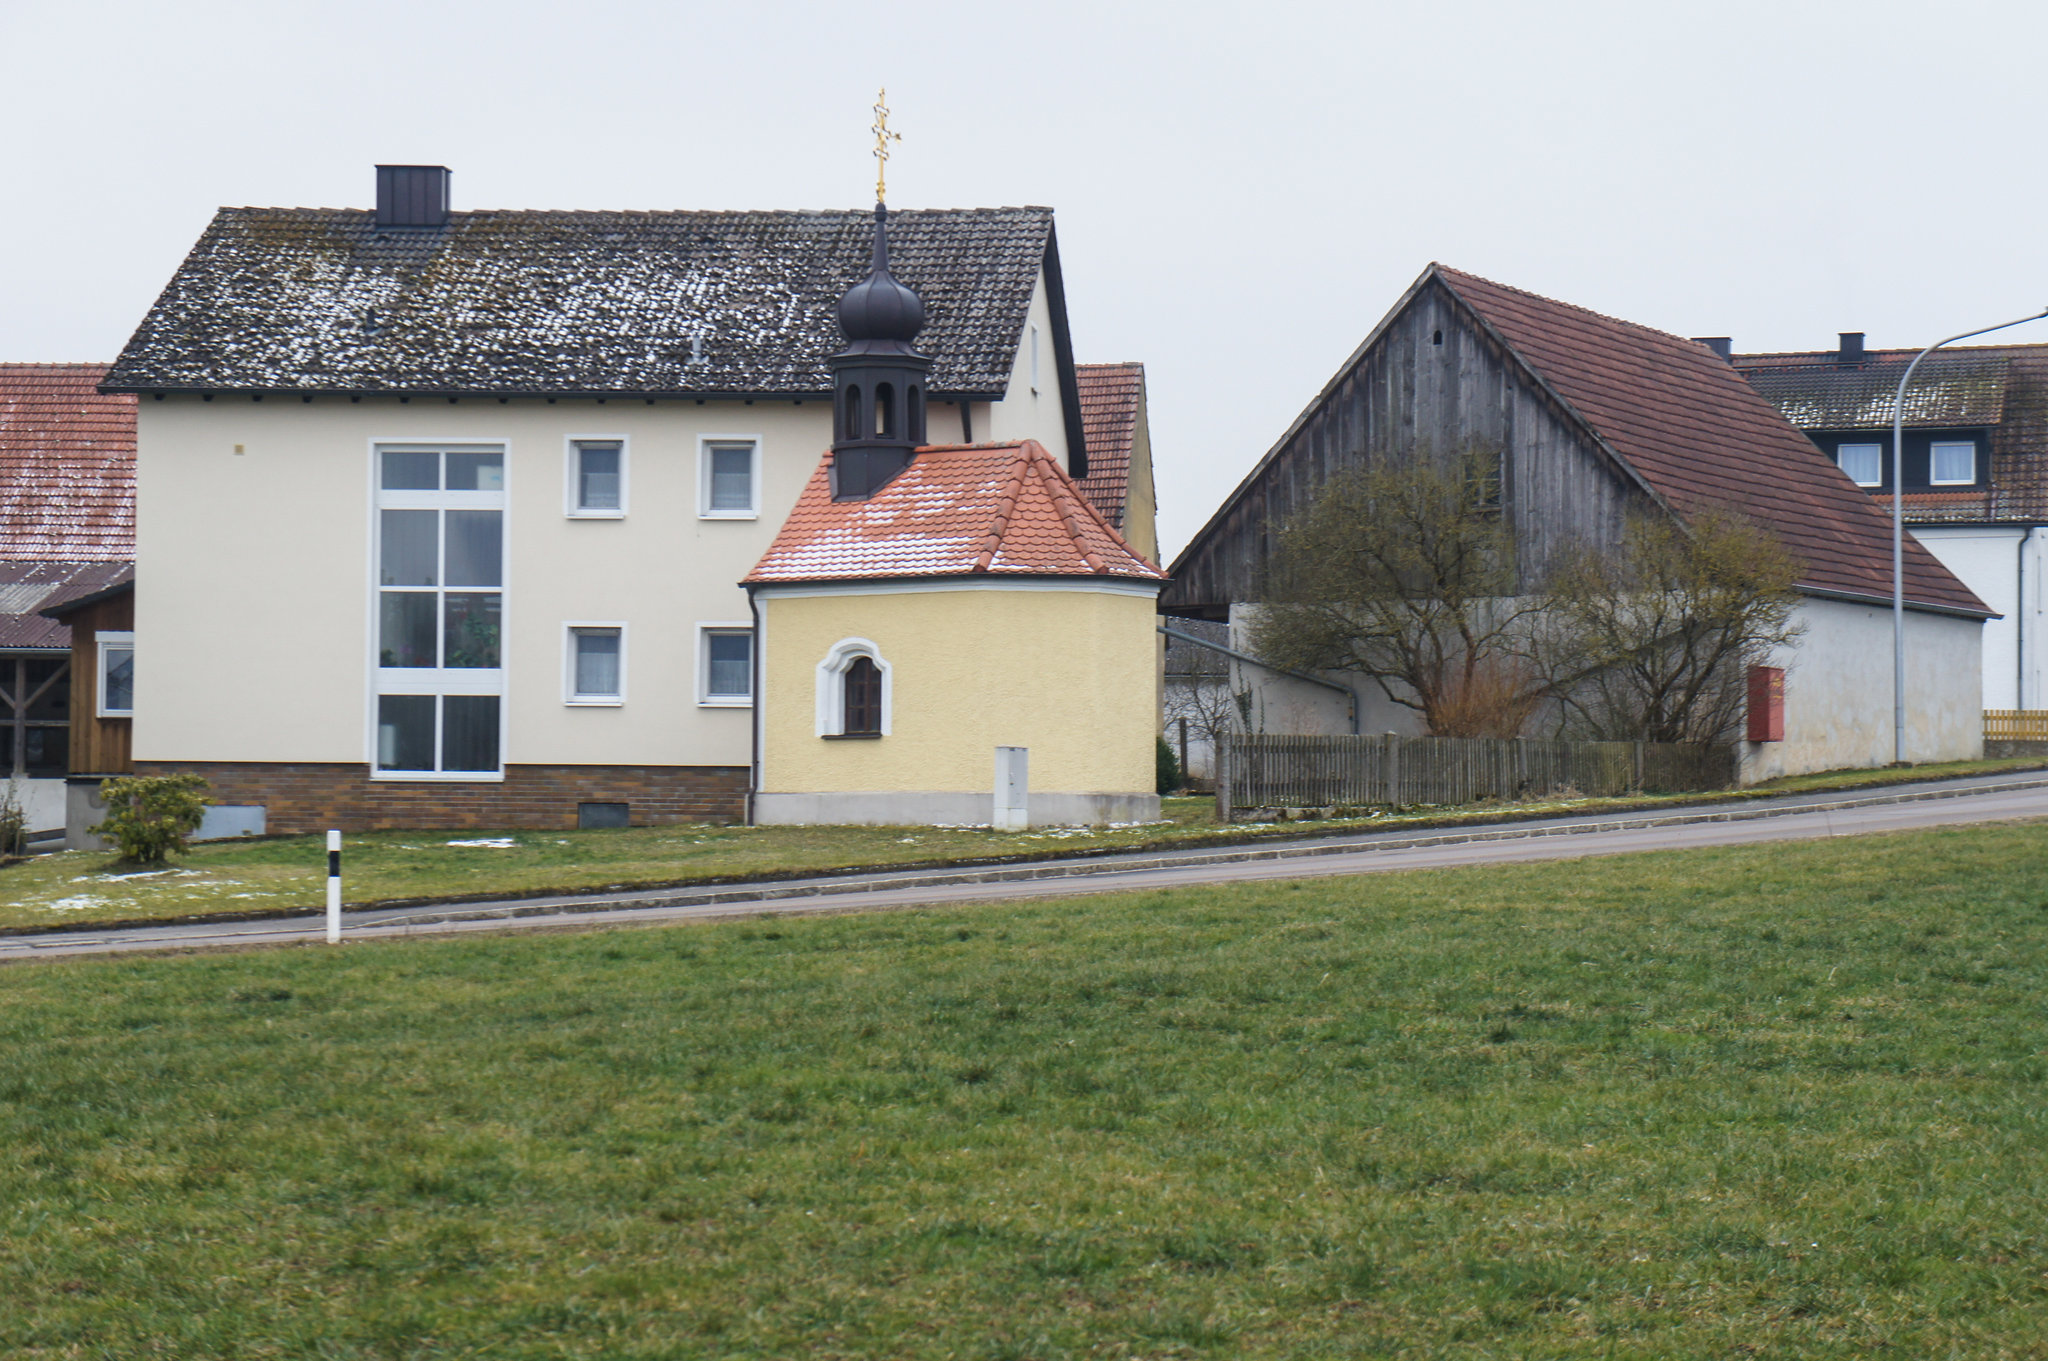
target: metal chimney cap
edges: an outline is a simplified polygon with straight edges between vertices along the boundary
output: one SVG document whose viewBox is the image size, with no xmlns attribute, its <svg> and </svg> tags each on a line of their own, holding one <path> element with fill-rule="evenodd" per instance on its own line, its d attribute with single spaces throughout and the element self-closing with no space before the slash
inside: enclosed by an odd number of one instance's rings
<svg viewBox="0 0 2048 1361">
<path fill-rule="evenodd" d="M 437 228 L 447 225 L 450 214 L 450 182 L 453 174 L 447 167 L 435 165 L 398 165 L 380 164 L 376 166 L 376 224 L 377 228 L 410 227 Z"/>
</svg>

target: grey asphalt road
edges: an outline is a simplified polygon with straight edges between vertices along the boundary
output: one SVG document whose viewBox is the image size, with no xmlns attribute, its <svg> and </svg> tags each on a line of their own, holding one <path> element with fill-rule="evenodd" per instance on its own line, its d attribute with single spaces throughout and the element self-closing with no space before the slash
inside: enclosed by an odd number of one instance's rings
<svg viewBox="0 0 2048 1361">
<path fill-rule="evenodd" d="M 2048 819 L 2048 777 L 1990 777 L 1901 787 L 1863 795 L 1812 795 L 1760 804 L 1707 806 L 1622 817 L 1573 817 L 1430 832 L 1393 832 L 1012 866 L 888 873 L 691 890 L 659 889 L 599 896 L 538 898 L 511 902 L 348 913 L 345 940 L 442 936 L 474 932 L 636 925 L 745 916 L 867 911 L 1493 864 L 1521 863 L 1662 850 L 1806 840 L 1998 821 Z M 0 962 L 138 952 L 260 947 L 314 942 L 325 938 L 320 917 L 239 923 L 199 924 L 0 937 Z"/>
</svg>

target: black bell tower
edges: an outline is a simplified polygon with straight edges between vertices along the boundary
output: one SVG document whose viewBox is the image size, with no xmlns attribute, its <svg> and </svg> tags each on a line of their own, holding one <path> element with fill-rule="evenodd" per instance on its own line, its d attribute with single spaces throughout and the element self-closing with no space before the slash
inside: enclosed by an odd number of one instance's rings
<svg viewBox="0 0 2048 1361">
<path fill-rule="evenodd" d="M 931 360 L 911 345 L 926 318 L 920 296 L 889 273 L 885 205 L 876 203 L 872 269 L 839 300 L 839 322 L 849 345 L 828 361 L 835 388 L 831 476 L 834 501 L 866 500 L 910 462 L 916 448 L 926 443 L 926 404 Z"/>
</svg>

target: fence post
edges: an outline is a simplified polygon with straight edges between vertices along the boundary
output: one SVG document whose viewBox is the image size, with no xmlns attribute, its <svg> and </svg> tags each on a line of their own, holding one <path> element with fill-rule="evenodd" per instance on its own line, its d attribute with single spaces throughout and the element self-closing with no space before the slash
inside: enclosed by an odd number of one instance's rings
<svg viewBox="0 0 2048 1361">
<path fill-rule="evenodd" d="M 1399 807 L 1401 803 L 1400 756 L 1400 739 L 1394 732 L 1387 732 L 1384 737 L 1385 761 L 1388 803 L 1391 807 Z"/>
<path fill-rule="evenodd" d="M 1188 719 L 1182 716 L 1178 721 L 1178 737 L 1180 768 L 1183 785 L 1187 784 L 1191 778 L 1188 762 Z"/>
<path fill-rule="evenodd" d="M 1229 753 L 1231 736 L 1227 731 L 1217 731 L 1214 740 L 1214 766 L 1216 817 L 1219 824 L 1228 825 L 1232 820 L 1232 801 L 1230 783 L 1232 773 Z"/>
<path fill-rule="evenodd" d="M 1643 789 L 1645 772 L 1645 743 L 1641 740 L 1636 740 L 1633 745 L 1634 767 L 1634 781 L 1633 788 L 1635 792 L 1639 792 Z"/>
</svg>

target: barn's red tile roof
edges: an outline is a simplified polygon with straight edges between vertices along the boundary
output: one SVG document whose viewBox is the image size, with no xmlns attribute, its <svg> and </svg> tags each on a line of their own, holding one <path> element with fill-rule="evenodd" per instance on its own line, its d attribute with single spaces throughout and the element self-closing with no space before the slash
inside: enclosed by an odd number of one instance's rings
<svg viewBox="0 0 2048 1361">
<path fill-rule="evenodd" d="M 1868 598 L 1890 598 L 1890 523 L 1884 512 L 1732 367 L 1698 342 L 1538 296 L 1442 266 L 1433 266 L 1443 283 L 1513 350 L 1653 494 L 1682 514 L 1732 506 L 1774 531 L 1807 566 L 1800 584 L 1812 590 Z M 1973 613 L 1990 613 L 1974 594 L 1909 535 L 1905 545 L 1905 591 L 1910 602 Z"/>
<path fill-rule="evenodd" d="M 929 447 L 866 501 L 833 502 L 829 482 L 830 456 L 820 463 L 775 541 L 745 580 L 748 584 L 941 576 L 1065 576 L 1163 581 L 1165 575 L 1130 548 L 1041 445 L 1029 441 Z"/>
<path fill-rule="evenodd" d="M 96 364 L 0 364 L 0 561 L 86 562 L 127 560 L 134 557 L 135 397 L 99 394 L 97 386 L 108 370 Z"/>
<path fill-rule="evenodd" d="M 40 612 L 133 579 L 133 566 L 127 562 L 0 562 L 0 648 L 17 649 L 42 648 L 61 649 L 70 647 L 70 627 L 61 621 L 43 616 Z"/>
<path fill-rule="evenodd" d="M 1123 530 L 1137 421 L 1144 399 L 1144 371 L 1142 363 L 1108 363 L 1075 366 L 1087 455 L 1087 476 L 1078 480 L 1080 490 L 1112 526 Z"/>
</svg>

